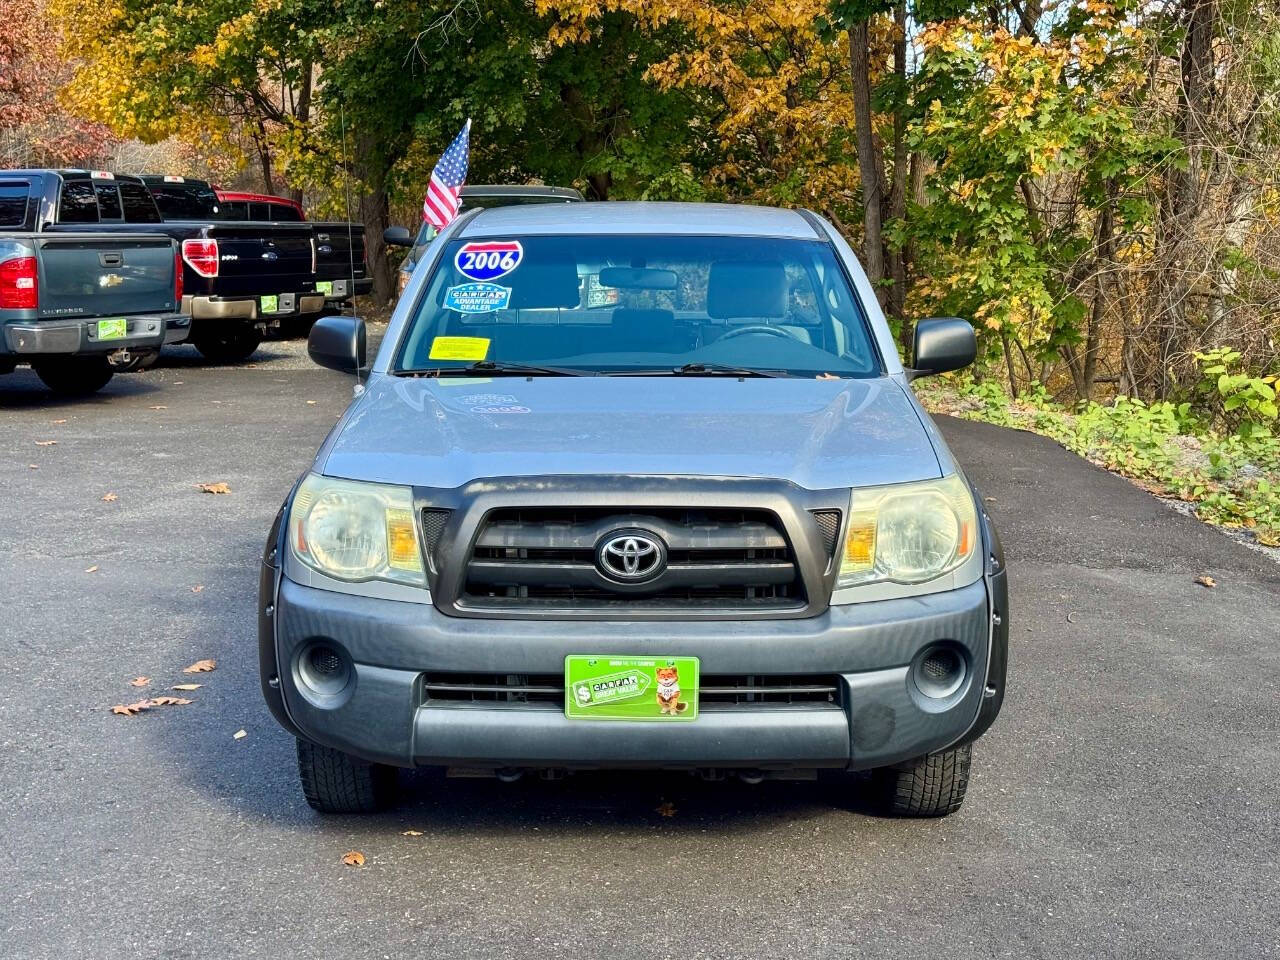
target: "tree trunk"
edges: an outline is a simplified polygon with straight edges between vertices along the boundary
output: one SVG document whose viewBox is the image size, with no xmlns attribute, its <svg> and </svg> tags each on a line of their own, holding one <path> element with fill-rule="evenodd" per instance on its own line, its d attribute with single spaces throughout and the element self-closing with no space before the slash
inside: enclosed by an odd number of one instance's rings
<svg viewBox="0 0 1280 960">
<path fill-rule="evenodd" d="M 906 136 L 906 32 L 908 28 L 905 0 L 897 0 L 893 10 L 894 29 L 893 56 L 896 95 L 893 112 L 893 160 L 892 183 L 889 195 L 888 214 L 890 221 L 904 221 L 906 216 L 906 192 L 909 178 Z M 887 306 L 890 316 L 899 321 L 905 346 L 908 333 L 905 317 L 906 273 L 906 250 L 894 245 L 886 253 L 892 284 L 888 291 Z"/>
<path fill-rule="evenodd" d="M 855 117 L 855 130 L 859 169 L 862 185 L 864 209 L 864 266 L 882 308 L 887 303 L 883 281 L 886 275 L 883 249 L 882 206 L 885 194 L 882 152 L 876 142 L 872 125 L 869 34 L 867 21 L 863 19 L 851 26 L 848 32 Z"/>
<path fill-rule="evenodd" d="M 356 169 L 364 187 L 359 201 L 360 219 L 364 227 L 368 267 L 373 280 L 372 298 L 379 307 L 389 303 L 394 289 L 392 271 L 387 257 L 383 233 L 391 223 L 386 183 L 391 163 L 372 136 L 364 135 L 356 138 Z"/>
<path fill-rule="evenodd" d="M 1194 258 L 1195 225 L 1201 211 L 1203 178 L 1207 161 L 1207 133 L 1213 102 L 1214 57 L 1213 42 L 1219 20 L 1217 0 L 1182 0 L 1181 17 L 1185 31 L 1180 59 L 1179 100 L 1174 133 L 1184 146 L 1186 168 L 1169 170 L 1167 191 L 1161 205 L 1161 221 L 1157 226 L 1157 255 L 1155 264 L 1156 312 L 1159 330 L 1156 380 L 1160 399 L 1167 399 L 1174 387 L 1172 363 L 1189 322 L 1189 282 L 1186 274 Z"/>
<path fill-rule="evenodd" d="M 294 116 L 304 131 L 309 129 L 309 124 L 313 85 L 313 65 L 310 59 L 305 59 L 301 66 L 301 81 L 294 112 Z M 303 201 L 303 191 L 301 187 L 290 186 L 289 197 L 300 205 Z"/>
</svg>

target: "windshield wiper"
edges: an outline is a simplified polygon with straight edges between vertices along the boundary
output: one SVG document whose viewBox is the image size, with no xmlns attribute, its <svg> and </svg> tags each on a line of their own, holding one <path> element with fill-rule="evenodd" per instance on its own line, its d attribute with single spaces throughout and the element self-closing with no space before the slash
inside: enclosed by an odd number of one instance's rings
<svg viewBox="0 0 1280 960">
<path fill-rule="evenodd" d="M 713 363 L 691 362 L 677 367 L 646 370 L 624 370 L 611 372 L 611 375 L 624 376 L 729 376 L 743 378 L 752 377 L 773 378 L 790 376 L 786 371 L 780 370 L 742 367 Z"/>
<path fill-rule="evenodd" d="M 404 376 L 435 377 L 539 376 L 585 376 L 594 375 L 596 371 L 485 360 L 474 363 L 469 366 L 460 368 L 446 367 L 407 369 L 396 371 L 397 375 Z"/>
</svg>

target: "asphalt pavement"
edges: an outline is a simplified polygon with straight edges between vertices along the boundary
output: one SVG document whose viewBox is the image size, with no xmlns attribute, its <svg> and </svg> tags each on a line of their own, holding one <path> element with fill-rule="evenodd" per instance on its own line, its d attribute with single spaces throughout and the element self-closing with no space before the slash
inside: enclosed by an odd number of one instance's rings
<svg viewBox="0 0 1280 960">
<path fill-rule="evenodd" d="M 307 366 L 299 344 L 266 344 L 249 368 L 206 368 L 188 350 L 169 351 L 157 370 L 117 378 L 96 398 L 55 402 L 27 370 L 0 380 L 0 959 L 536 957 L 687 958 L 786 957 L 1278 957 L 1280 942 L 1280 567 L 1041 438 L 980 424 L 942 421 L 943 432 L 986 496 L 1006 542 L 1013 620 L 1009 690 L 1001 720 L 977 745 L 969 798 L 960 813 L 938 822 L 883 819 L 839 805 L 820 784 L 703 782 L 673 773 L 575 776 L 561 781 L 448 780 L 423 771 L 406 777 L 406 803 L 384 816 L 320 818 L 305 805 L 296 780 L 292 740 L 270 719 L 258 691 L 254 608 L 258 557 L 274 512 L 351 396 L 351 379 Z M 168 693 L 194 702 L 115 716 L 111 706 Z M 182 668 L 210 657 L 215 671 L 187 676 Z M 364 854 L 364 867 L 342 865 L 349 850 Z M 201 492 L 207 483 L 226 483 L 228 494 Z"/>
</svg>

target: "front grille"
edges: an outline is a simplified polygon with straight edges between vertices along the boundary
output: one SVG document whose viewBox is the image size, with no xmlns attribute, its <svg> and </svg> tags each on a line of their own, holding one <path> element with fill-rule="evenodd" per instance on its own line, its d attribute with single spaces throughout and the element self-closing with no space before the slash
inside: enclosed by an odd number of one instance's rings
<svg viewBox="0 0 1280 960">
<path fill-rule="evenodd" d="M 566 609 L 598 607 L 659 608 L 709 607 L 786 609 L 804 606 L 805 594 L 792 548 L 775 513 L 763 510 L 666 508 L 629 511 L 624 507 L 502 509 L 491 512 L 482 523 L 467 564 L 460 602 L 478 607 Z M 666 568 L 646 584 L 619 583 L 598 569 L 596 547 L 613 532 L 637 529 L 660 539 L 666 548 Z"/>
<path fill-rule="evenodd" d="M 428 562 L 433 572 L 438 571 L 438 565 L 436 561 L 437 552 L 447 523 L 452 511 L 444 509 L 426 508 L 422 512 L 423 543 Z"/>
<path fill-rule="evenodd" d="M 701 708 L 730 707 L 764 707 L 789 705 L 838 703 L 838 679 L 831 675 L 722 675 L 710 674 L 700 677 L 699 704 Z M 563 675 L 554 674 L 503 674 L 439 673 L 424 676 L 423 684 L 425 701 L 506 704 L 545 703 L 563 709 L 564 697 Z"/>
<path fill-rule="evenodd" d="M 824 550 L 829 559 L 835 555 L 841 522 L 841 511 L 832 509 L 811 510 L 812 515 L 817 523 L 823 544 Z"/>
</svg>

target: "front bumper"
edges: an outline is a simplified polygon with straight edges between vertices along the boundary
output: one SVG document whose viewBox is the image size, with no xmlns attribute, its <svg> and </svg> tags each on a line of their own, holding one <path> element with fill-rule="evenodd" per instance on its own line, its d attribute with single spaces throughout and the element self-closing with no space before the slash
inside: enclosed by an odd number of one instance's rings
<svg viewBox="0 0 1280 960">
<path fill-rule="evenodd" d="M 278 310 L 271 312 L 262 312 L 260 297 L 242 297 L 236 298 L 188 295 L 183 297 L 182 312 L 195 319 L 240 320 L 268 323 L 296 315 L 322 312 L 325 305 L 324 293 L 280 293 L 277 300 Z"/>
<path fill-rule="evenodd" d="M 435 606 L 350 595 L 304 586 L 282 577 L 272 548 L 263 566 L 259 618 L 263 691 L 276 718 L 296 735 L 371 761 L 403 766 L 620 768 L 624 767 L 793 769 L 810 768 L 869 769 L 917 757 L 976 737 L 991 724 L 1004 691 L 1004 570 L 1000 569 L 964 588 L 928 596 L 831 607 L 818 617 L 755 621 L 545 621 L 473 619 L 445 616 Z M 561 674 L 566 654 L 581 653 L 699 656 L 704 674 L 821 675 L 837 677 L 838 703 L 705 705 L 691 724 L 567 720 L 555 703 L 481 703 L 431 700 L 423 693 L 426 674 Z M 910 665 L 921 651 L 938 641 L 948 641 L 963 651 L 969 667 L 963 687 L 944 701 L 929 701 L 911 684 Z M 311 642 L 339 644 L 353 662 L 354 678 L 338 696 L 318 696 L 300 681 L 298 665 Z"/>
<path fill-rule="evenodd" d="M 10 322 L 3 327 L 3 345 L 7 353 L 19 355 L 66 355 L 107 353 L 126 348 L 133 351 L 157 350 L 164 344 L 167 321 L 173 318 L 169 315 L 156 314 L 126 317 L 126 337 L 105 340 L 98 340 L 98 320 L 66 319 Z"/>
</svg>

